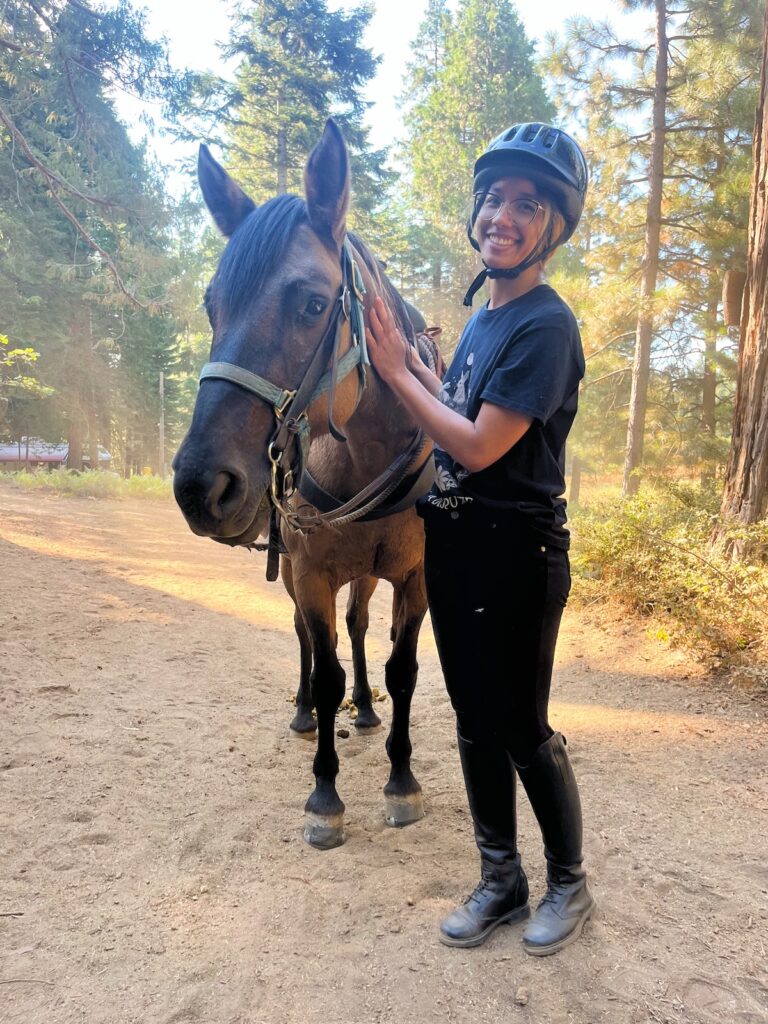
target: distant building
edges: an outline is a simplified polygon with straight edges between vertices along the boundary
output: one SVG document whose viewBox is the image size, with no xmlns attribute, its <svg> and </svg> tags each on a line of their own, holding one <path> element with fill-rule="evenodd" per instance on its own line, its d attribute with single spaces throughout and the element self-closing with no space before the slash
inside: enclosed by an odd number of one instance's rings
<svg viewBox="0 0 768 1024">
<path fill-rule="evenodd" d="M 59 467 L 83 469 L 90 468 L 90 456 L 84 451 L 81 466 L 77 467 L 68 464 L 69 445 L 65 443 L 50 443 L 38 438 L 24 437 L 12 444 L 0 443 L 0 471 L 10 471 L 28 467 L 53 469 Z M 109 468 L 111 461 L 111 454 L 100 445 L 98 451 L 99 468 Z"/>
</svg>

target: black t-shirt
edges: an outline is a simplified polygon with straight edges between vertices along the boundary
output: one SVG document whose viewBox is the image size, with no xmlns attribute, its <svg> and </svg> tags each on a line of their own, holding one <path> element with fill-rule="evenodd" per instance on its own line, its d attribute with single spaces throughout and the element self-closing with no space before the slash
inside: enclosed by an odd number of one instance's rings
<svg viewBox="0 0 768 1024">
<path fill-rule="evenodd" d="M 467 323 L 443 384 L 439 400 L 474 422 L 483 401 L 532 416 L 533 423 L 523 437 L 497 461 L 480 472 L 471 473 L 436 445 L 437 479 L 431 491 L 421 500 L 422 514 L 443 513 L 454 516 L 469 513 L 474 503 L 525 523 L 552 544 L 567 548 L 570 537 L 566 528 L 564 465 L 565 442 L 577 410 L 578 387 L 586 369 L 577 322 L 569 308 L 550 286 L 543 284 L 496 309 L 481 308 Z"/>
</svg>

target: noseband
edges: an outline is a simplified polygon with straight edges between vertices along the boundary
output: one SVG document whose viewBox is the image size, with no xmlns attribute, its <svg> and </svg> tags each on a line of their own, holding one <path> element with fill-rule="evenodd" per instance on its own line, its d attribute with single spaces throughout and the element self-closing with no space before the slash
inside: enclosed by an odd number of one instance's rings
<svg viewBox="0 0 768 1024">
<path fill-rule="evenodd" d="M 333 421 L 333 407 L 337 384 L 358 367 L 357 409 L 366 385 L 366 366 L 370 364 L 366 344 L 363 300 L 365 287 L 349 241 L 345 239 L 341 254 L 342 285 L 327 327 L 301 382 L 296 390 L 282 389 L 259 375 L 230 362 L 211 362 L 204 365 L 200 374 L 200 384 L 211 379 L 227 380 L 254 394 L 272 406 L 277 427 L 266 448 L 271 468 L 269 498 L 272 508 L 269 534 L 267 580 L 277 579 L 279 532 L 278 514 L 294 530 L 309 534 L 323 523 L 341 524 L 371 516 L 400 485 L 426 444 L 426 438 L 420 429 L 407 448 L 379 477 L 346 503 L 329 495 L 313 480 L 306 467 L 310 443 L 310 428 L 307 413 L 309 406 L 328 391 L 328 424 L 331 435 L 340 442 L 348 440 Z M 303 479 L 307 481 L 311 495 L 330 500 L 333 506 L 323 513 L 304 505 L 310 511 L 297 511 L 287 503 Z M 352 346 L 340 359 L 339 353 L 344 325 L 349 322 Z M 416 482 L 423 492 L 430 460 Z M 397 507 L 385 510 L 388 515 L 407 506 L 398 501 Z"/>
</svg>

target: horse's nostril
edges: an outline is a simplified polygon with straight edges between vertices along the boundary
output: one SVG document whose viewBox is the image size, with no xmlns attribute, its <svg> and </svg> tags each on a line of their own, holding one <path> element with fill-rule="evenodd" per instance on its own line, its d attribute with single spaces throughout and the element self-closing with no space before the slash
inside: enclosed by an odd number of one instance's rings
<svg viewBox="0 0 768 1024">
<path fill-rule="evenodd" d="M 237 513 L 242 506 L 245 494 L 245 482 L 243 477 L 238 473 L 230 471 L 220 471 L 216 475 L 206 501 L 207 510 L 212 517 L 219 521 L 224 521 Z"/>
</svg>

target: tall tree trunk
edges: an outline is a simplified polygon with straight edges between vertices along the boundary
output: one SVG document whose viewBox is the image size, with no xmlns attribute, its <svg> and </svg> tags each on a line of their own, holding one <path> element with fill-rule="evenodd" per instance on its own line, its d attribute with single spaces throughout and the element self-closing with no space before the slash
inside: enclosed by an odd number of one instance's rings
<svg viewBox="0 0 768 1024">
<path fill-rule="evenodd" d="M 701 475 L 702 483 L 713 480 L 715 475 L 715 455 L 714 444 L 716 437 L 716 394 L 717 380 L 716 363 L 718 330 L 717 319 L 718 300 L 710 300 L 707 309 L 704 344 L 704 363 L 702 385 L 702 404 L 701 423 L 703 446 L 702 471 Z"/>
<path fill-rule="evenodd" d="M 88 445 L 89 467 L 93 471 L 99 469 L 98 436 L 97 420 L 92 408 L 90 409 L 88 419 Z"/>
<path fill-rule="evenodd" d="M 746 284 L 740 329 L 740 347 L 732 437 L 721 508 L 721 524 L 713 533 L 713 543 L 723 548 L 736 560 L 746 555 L 744 541 L 729 541 L 726 535 L 729 522 L 745 525 L 753 524 L 765 515 L 768 492 L 768 80 L 768 8 L 764 23 L 763 53 L 759 105 L 757 110 L 753 145 L 754 165 L 751 195 Z"/>
<path fill-rule="evenodd" d="M 668 49 L 666 27 L 666 0 L 655 0 L 656 18 L 656 55 L 653 118 L 644 259 L 639 296 L 639 303 L 623 481 L 623 494 L 635 494 L 639 486 L 638 469 L 642 463 L 653 328 L 653 300 L 658 274 L 664 159 L 668 65 Z"/>
<path fill-rule="evenodd" d="M 75 415 L 70 422 L 68 432 L 68 448 L 67 467 L 71 470 L 82 471 L 82 458 L 83 454 L 82 433 L 80 423 L 76 421 Z"/>
<path fill-rule="evenodd" d="M 278 194 L 285 194 L 288 190 L 287 144 L 286 132 L 282 127 L 277 134 L 277 190 Z"/>
</svg>

